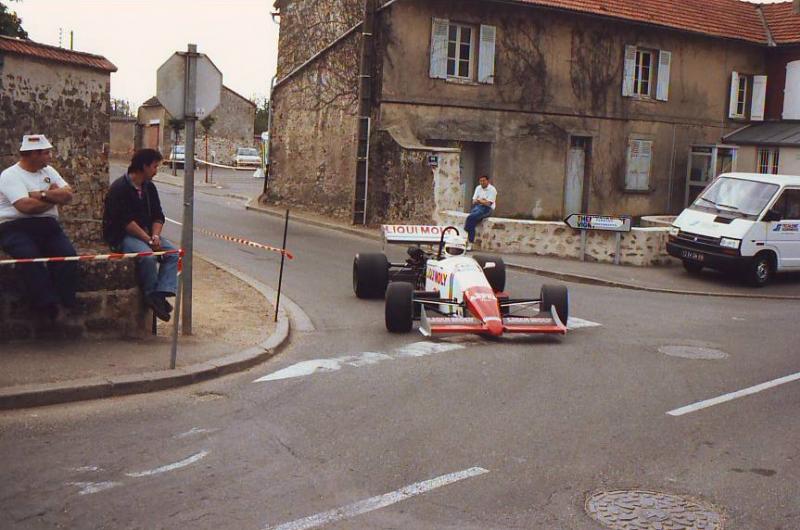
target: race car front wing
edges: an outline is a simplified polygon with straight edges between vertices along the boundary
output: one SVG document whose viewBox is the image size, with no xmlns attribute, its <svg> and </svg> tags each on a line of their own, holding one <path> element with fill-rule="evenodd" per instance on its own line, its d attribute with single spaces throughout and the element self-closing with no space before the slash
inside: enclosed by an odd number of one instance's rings
<svg viewBox="0 0 800 530">
<path fill-rule="evenodd" d="M 554 306 L 548 312 L 541 311 L 532 317 L 517 317 L 513 316 L 489 317 L 495 319 L 500 319 L 504 333 L 549 334 L 557 334 L 566 335 L 567 327 L 560 319 Z M 431 336 L 435 334 L 458 334 L 462 333 L 489 334 L 488 318 L 483 321 L 474 317 L 447 316 L 441 317 L 428 317 L 423 303 L 420 312 L 420 332 L 425 336 Z"/>
</svg>

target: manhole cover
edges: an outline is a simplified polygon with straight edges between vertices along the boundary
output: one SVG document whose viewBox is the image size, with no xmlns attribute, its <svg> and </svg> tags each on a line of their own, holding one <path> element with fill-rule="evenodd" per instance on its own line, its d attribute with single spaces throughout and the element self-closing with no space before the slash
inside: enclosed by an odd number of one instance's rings
<svg viewBox="0 0 800 530">
<path fill-rule="evenodd" d="M 659 352 L 671 356 L 689 359 L 706 360 L 715 360 L 724 359 L 728 357 L 727 353 L 716 349 L 704 347 L 681 345 L 668 345 L 659 348 Z"/>
<path fill-rule="evenodd" d="M 593 494 L 587 499 L 585 509 L 590 516 L 607 527 L 616 530 L 719 530 L 723 528 L 721 514 L 710 507 L 682 497 L 661 493 L 642 491 L 604 491 Z"/>
</svg>

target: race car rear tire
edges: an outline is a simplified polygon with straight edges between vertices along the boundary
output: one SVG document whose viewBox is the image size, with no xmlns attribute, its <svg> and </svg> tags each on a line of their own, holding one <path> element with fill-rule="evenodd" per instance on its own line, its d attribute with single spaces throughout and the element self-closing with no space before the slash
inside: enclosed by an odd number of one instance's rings
<svg viewBox="0 0 800 530">
<path fill-rule="evenodd" d="M 389 262 L 384 253 L 360 253 L 355 256 L 353 263 L 353 288 L 355 293 L 358 298 L 382 298 L 389 282 Z"/>
<path fill-rule="evenodd" d="M 388 331 L 396 333 L 402 333 L 411 331 L 413 324 L 413 318 L 414 314 L 413 301 L 414 288 L 412 284 L 405 282 L 392 282 L 388 287 L 386 291 L 385 312 L 385 323 Z"/>
<path fill-rule="evenodd" d="M 562 285 L 556 285 L 548 284 L 541 287 L 541 299 L 540 310 L 549 314 L 551 310 L 551 307 L 555 307 L 557 313 L 562 323 L 567 326 L 569 315 L 569 299 L 567 287 Z"/>
<path fill-rule="evenodd" d="M 506 273 L 504 261 L 501 257 L 495 255 L 481 254 L 476 254 L 473 257 L 483 270 L 488 281 L 493 290 L 499 292 L 504 291 L 506 282 Z M 487 262 L 495 262 L 495 267 L 487 269 L 483 268 Z"/>
</svg>

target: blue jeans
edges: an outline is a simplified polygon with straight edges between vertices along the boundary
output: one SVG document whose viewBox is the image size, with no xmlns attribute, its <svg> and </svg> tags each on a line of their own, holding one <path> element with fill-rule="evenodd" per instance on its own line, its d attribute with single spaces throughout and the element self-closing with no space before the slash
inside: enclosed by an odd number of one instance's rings
<svg viewBox="0 0 800 530">
<path fill-rule="evenodd" d="M 177 270 L 179 257 L 176 253 L 157 257 L 145 257 L 137 259 L 137 273 L 139 284 L 145 295 L 155 292 L 175 295 L 177 291 Z M 152 250 L 148 243 L 126 234 L 120 245 L 120 250 L 125 253 L 140 252 L 148 252 Z M 178 248 L 166 239 L 162 237 L 161 242 L 162 250 L 174 250 Z"/>
<path fill-rule="evenodd" d="M 491 207 L 485 205 L 476 204 L 472 208 L 466 220 L 464 227 L 468 235 L 468 242 L 473 243 L 475 239 L 475 229 L 477 224 L 483 219 L 490 216 L 493 211 Z"/>
<path fill-rule="evenodd" d="M 48 257 L 75 256 L 76 252 L 72 244 L 63 231 L 58 221 L 51 217 L 30 217 L 6 222 L 0 225 L 0 247 L 12 257 L 18 259 Z M 75 294 L 77 283 L 77 262 L 53 262 L 46 264 L 40 263 L 15 265 L 22 274 L 27 293 L 34 308 L 42 308 L 59 302 L 68 307 L 75 305 Z"/>
</svg>

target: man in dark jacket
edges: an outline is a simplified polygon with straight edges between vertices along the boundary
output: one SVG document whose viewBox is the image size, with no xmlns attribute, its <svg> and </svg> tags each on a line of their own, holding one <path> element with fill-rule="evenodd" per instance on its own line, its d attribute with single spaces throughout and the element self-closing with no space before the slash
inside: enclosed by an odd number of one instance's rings
<svg viewBox="0 0 800 530">
<path fill-rule="evenodd" d="M 165 220 L 157 190 L 152 181 L 163 158 L 159 151 L 152 149 L 141 149 L 134 154 L 127 172 L 112 183 L 106 196 L 103 227 L 104 239 L 113 249 L 124 253 L 173 250 L 177 247 L 160 236 Z M 161 320 L 169 321 L 172 307 L 165 298 L 175 296 L 177 284 L 178 255 L 171 254 L 162 256 L 138 258 L 137 275 L 147 304 Z"/>
</svg>

